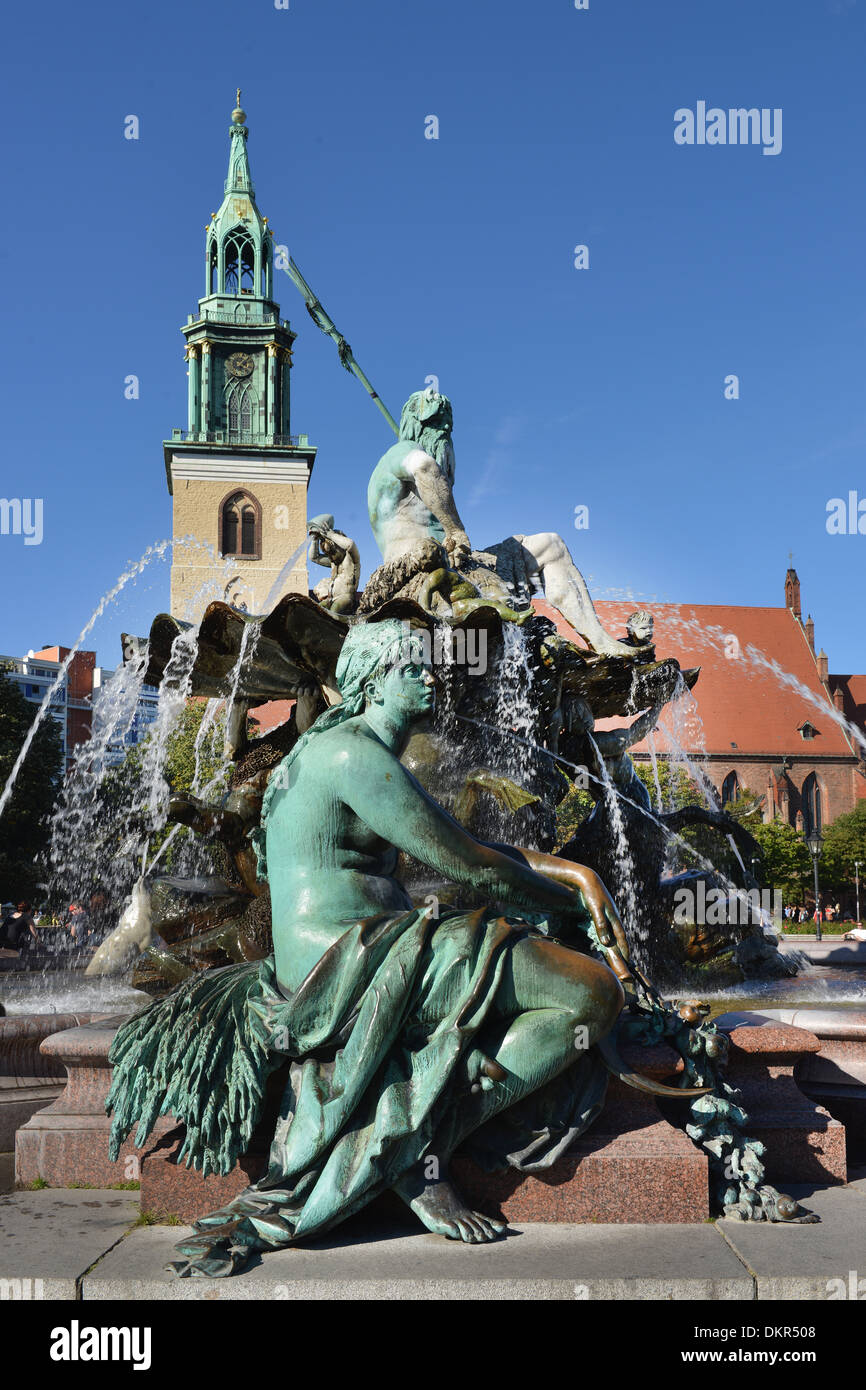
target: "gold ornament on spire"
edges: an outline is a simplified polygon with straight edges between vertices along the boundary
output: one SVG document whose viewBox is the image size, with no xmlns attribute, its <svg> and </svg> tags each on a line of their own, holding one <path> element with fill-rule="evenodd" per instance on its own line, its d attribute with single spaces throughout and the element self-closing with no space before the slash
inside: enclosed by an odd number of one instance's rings
<svg viewBox="0 0 866 1390">
<path fill-rule="evenodd" d="M 236 124 L 243 124 L 246 119 L 246 113 L 241 107 L 241 90 L 238 86 L 236 90 L 237 104 L 235 109 L 232 114 L 232 121 Z"/>
</svg>

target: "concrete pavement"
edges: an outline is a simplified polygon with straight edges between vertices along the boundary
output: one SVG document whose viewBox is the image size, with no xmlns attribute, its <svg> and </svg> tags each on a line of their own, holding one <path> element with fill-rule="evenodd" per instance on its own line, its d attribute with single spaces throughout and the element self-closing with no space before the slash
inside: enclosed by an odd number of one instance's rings
<svg viewBox="0 0 866 1390">
<path fill-rule="evenodd" d="M 505 1241 L 478 1247 L 447 1242 L 416 1228 L 413 1217 L 385 1227 L 366 1213 L 319 1241 L 255 1259 L 248 1272 L 223 1280 L 177 1279 L 164 1269 L 186 1227 L 134 1225 L 138 1212 L 136 1194 L 109 1190 L 41 1190 L 0 1196 L 0 1297 L 125 1301 L 376 1300 L 694 1300 L 715 1301 L 847 1299 L 860 1285 L 866 1296 L 866 1172 L 844 1187 L 793 1190 L 821 1219 L 820 1225 L 772 1226 L 727 1220 L 697 1225 L 528 1225 L 515 1227 Z"/>
</svg>

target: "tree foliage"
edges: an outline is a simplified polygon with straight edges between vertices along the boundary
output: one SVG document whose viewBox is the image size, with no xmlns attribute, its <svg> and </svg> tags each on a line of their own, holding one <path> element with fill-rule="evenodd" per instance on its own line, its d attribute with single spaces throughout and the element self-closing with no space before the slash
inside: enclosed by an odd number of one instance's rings
<svg viewBox="0 0 866 1390">
<path fill-rule="evenodd" d="M 777 817 L 766 824 L 761 823 L 748 827 L 761 847 L 763 858 L 763 884 L 769 888 L 781 891 L 784 903 L 794 905 L 805 903 L 807 890 L 811 890 L 813 882 L 813 870 L 811 854 L 802 836 L 795 828 Z"/>
<path fill-rule="evenodd" d="M 853 892 L 855 881 L 855 861 L 860 861 L 861 904 L 866 896 L 863 883 L 866 878 L 866 800 L 861 800 L 853 811 L 837 818 L 825 831 L 825 842 L 819 866 L 821 883 L 838 892 Z"/>
<path fill-rule="evenodd" d="M 217 802 L 227 789 L 230 766 L 223 757 L 224 721 L 218 717 L 204 732 L 202 726 L 208 707 L 206 701 L 194 699 L 187 702 L 167 740 L 163 774 L 172 795 L 193 793 L 210 802 Z M 130 749 L 123 762 L 106 776 L 106 794 L 115 805 L 141 805 L 146 770 L 149 764 L 149 756 L 156 733 L 153 728 L 144 740 Z M 160 862 L 164 873 L 180 868 L 184 847 L 196 842 L 198 837 L 184 827 L 173 834 L 172 843 Z M 149 834 L 149 862 L 173 829 L 171 824 Z M 141 815 L 143 831 L 147 824 L 146 814 Z"/>
</svg>

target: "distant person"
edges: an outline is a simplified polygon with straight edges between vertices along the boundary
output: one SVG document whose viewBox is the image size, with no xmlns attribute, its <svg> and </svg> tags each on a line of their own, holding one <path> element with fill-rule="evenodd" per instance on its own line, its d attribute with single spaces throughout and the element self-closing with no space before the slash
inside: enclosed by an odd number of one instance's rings
<svg viewBox="0 0 866 1390">
<path fill-rule="evenodd" d="M 0 909 L 0 949 L 17 949 L 10 945 L 10 941 L 12 926 L 12 919 L 15 912 L 15 905 L 11 902 L 5 902 Z"/>
<path fill-rule="evenodd" d="M 107 895 L 101 890 L 96 890 L 90 895 L 88 913 L 88 934 L 97 942 L 101 942 L 108 934 L 113 925 Z"/>
<path fill-rule="evenodd" d="M 36 944 L 38 939 L 29 902 L 23 901 L 18 903 L 8 922 L 7 931 L 10 947 L 19 951 Z"/>
<path fill-rule="evenodd" d="M 90 932 L 90 922 L 88 913 L 80 903 L 74 902 L 70 904 L 64 925 L 69 932 L 72 939 L 76 944 L 80 944 L 86 939 Z"/>
</svg>

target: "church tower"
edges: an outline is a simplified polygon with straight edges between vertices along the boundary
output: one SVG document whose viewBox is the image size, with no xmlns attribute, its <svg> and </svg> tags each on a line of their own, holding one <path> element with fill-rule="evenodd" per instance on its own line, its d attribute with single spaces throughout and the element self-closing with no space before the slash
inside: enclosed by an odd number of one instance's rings
<svg viewBox="0 0 866 1390">
<path fill-rule="evenodd" d="M 305 434 L 290 434 L 290 375 L 294 335 L 273 297 L 273 239 L 266 220 L 257 207 L 247 151 L 248 129 L 239 102 L 232 114 L 228 173 L 222 202 L 206 229 L 205 295 L 184 328 L 188 374 L 188 429 L 174 429 L 164 448 L 168 487 L 173 499 L 173 533 L 175 544 L 171 575 L 171 613 L 179 619 L 194 622 L 212 599 L 225 599 L 256 614 L 288 591 L 308 593 L 305 556 L 307 488 L 316 453 Z M 275 592 L 271 592 L 289 558 L 301 546 L 300 553 Z"/>
</svg>

